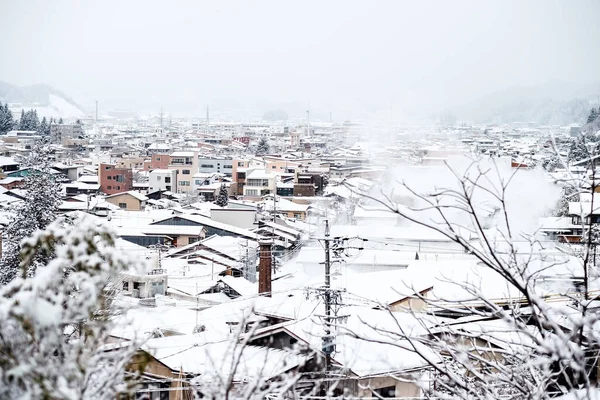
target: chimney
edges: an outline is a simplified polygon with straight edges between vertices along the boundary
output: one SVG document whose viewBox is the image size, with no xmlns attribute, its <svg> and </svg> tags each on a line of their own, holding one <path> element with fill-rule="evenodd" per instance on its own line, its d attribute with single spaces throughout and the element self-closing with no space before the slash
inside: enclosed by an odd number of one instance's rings
<svg viewBox="0 0 600 400">
<path fill-rule="evenodd" d="M 267 297 L 271 297 L 272 262 L 271 255 L 271 251 L 272 241 L 260 241 L 259 244 L 259 294 Z"/>
</svg>

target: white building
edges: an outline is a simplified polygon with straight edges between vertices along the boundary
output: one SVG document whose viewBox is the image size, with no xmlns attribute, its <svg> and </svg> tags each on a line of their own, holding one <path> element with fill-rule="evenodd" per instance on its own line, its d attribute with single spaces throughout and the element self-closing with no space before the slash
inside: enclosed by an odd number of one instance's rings
<svg viewBox="0 0 600 400">
<path fill-rule="evenodd" d="M 148 173 L 149 178 L 148 185 L 149 183 L 148 192 L 154 192 L 159 190 L 164 191 L 173 191 L 176 186 L 177 182 L 177 170 L 173 169 L 154 169 Z"/>
<path fill-rule="evenodd" d="M 246 177 L 246 181 L 243 192 L 244 196 L 255 197 L 260 197 L 271 193 L 275 193 L 277 180 L 278 176 L 276 174 L 267 172 L 263 169 L 255 169 L 253 170 L 248 170 Z"/>
<path fill-rule="evenodd" d="M 200 158 L 198 161 L 200 173 L 222 173 L 229 177 L 233 176 L 232 175 L 232 168 L 233 160 L 230 158 Z"/>
<path fill-rule="evenodd" d="M 198 171 L 198 153 L 195 151 L 178 151 L 170 154 L 170 162 L 168 169 L 177 171 L 177 180 L 176 193 L 192 192 L 192 187 L 193 177 Z"/>
</svg>

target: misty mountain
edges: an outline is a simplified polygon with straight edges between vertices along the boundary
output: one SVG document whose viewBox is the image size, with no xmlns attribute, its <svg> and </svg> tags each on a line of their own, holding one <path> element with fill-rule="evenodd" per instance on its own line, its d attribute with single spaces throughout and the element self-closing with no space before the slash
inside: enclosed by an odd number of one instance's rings
<svg viewBox="0 0 600 400">
<path fill-rule="evenodd" d="M 48 85 L 42 84 L 38 84 L 27 86 L 18 86 L 10 84 L 6 82 L 0 81 L 0 102 L 9 103 L 11 111 L 15 114 L 19 114 L 21 109 L 35 109 L 40 117 L 71 118 L 79 118 L 87 116 L 80 106 L 68 96 L 56 89 Z"/>
<path fill-rule="evenodd" d="M 565 125 L 573 123 L 584 124 L 591 108 L 597 104 L 600 97 L 600 83 L 592 84 L 574 84 L 562 81 L 553 81 L 542 85 L 513 88 L 487 95 L 456 109 L 456 113 L 459 119 L 464 119 L 482 123 L 490 122 L 499 123 L 526 122 L 537 122 L 542 124 L 559 125 Z"/>
</svg>

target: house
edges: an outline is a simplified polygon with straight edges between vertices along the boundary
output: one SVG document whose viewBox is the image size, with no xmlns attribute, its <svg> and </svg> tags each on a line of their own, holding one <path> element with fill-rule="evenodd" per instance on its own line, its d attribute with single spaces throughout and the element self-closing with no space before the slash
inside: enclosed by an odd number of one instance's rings
<svg viewBox="0 0 600 400">
<path fill-rule="evenodd" d="M 100 189 L 100 184 L 94 183 L 90 184 L 78 181 L 72 183 L 64 184 L 63 186 L 67 195 L 90 194 L 97 194 Z"/>
<path fill-rule="evenodd" d="M 229 224 L 216 221 L 204 216 L 188 214 L 180 214 L 171 216 L 151 223 L 150 226 L 160 226 L 164 225 L 171 226 L 191 226 L 204 227 L 206 230 L 206 236 L 218 235 L 240 237 L 256 241 L 258 239 L 258 235 L 249 230 L 237 227 Z"/>
<path fill-rule="evenodd" d="M 151 269 L 148 274 L 142 274 L 131 271 L 122 273 L 118 276 L 121 282 L 122 294 L 136 298 L 143 299 L 154 298 L 155 295 L 166 295 L 168 284 L 168 277 L 165 271 L 160 269 Z"/>
<path fill-rule="evenodd" d="M 19 170 L 19 168 L 20 164 L 13 159 L 12 157 L 8 157 L 0 156 L 0 173 L 5 173 Z"/>
<path fill-rule="evenodd" d="M 283 198 L 279 196 L 275 196 L 275 203 L 273 195 L 268 195 L 263 197 L 262 206 L 264 211 L 273 212 L 280 215 L 283 214 L 289 218 L 293 218 L 303 220 L 305 219 L 309 206 L 305 204 L 299 204 Z"/>
<path fill-rule="evenodd" d="M 153 238 L 160 237 L 168 237 L 170 240 L 172 245 L 176 247 L 186 246 L 190 244 L 195 243 L 205 238 L 206 234 L 206 230 L 201 226 L 187 226 L 165 225 L 149 225 L 138 229 L 145 235 L 153 237 Z"/>
<path fill-rule="evenodd" d="M 121 193 L 117 193 L 106 197 L 105 200 L 109 203 L 116 205 L 120 208 L 124 210 L 133 211 L 141 211 L 145 209 L 146 203 L 148 199 L 146 196 L 134 191 L 128 191 Z"/>
<path fill-rule="evenodd" d="M 226 342 L 209 343 L 202 338 L 203 327 L 198 325 L 199 335 L 173 335 L 154 338 L 145 342 L 132 360 L 129 369 L 138 370 L 139 365 L 143 365 L 142 382 L 138 389 L 138 396 L 152 389 L 153 398 L 176 400 L 182 398 L 192 398 L 194 393 L 199 397 L 215 398 L 213 394 L 223 394 L 224 390 L 216 393 L 212 391 L 220 381 L 217 377 L 231 375 L 231 384 L 230 391 L 237 392 L 260 382 L 265 384 L 282 374 L 297 370 L 307 358 L 290 351 L 251 345 L 238 348 Z"/>
<path fill-rule="evenodd" d="M 5 177 L 7 178 L 0 179 L 0 186 L 4 187 L 5 189 L 10 190 L 24 186 L 25 181 L 24 178 L 16 177 Z"/>
</svg>

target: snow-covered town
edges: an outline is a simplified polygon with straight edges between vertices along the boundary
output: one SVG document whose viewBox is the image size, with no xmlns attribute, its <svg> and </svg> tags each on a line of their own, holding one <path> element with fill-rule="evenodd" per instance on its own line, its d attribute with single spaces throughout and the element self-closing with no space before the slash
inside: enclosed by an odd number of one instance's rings
<svg viewBox="0 0 600 400">
<path fill-rule="evenodd" d="M 33 62 L 22 72 L 14 66 L 0 66 L 0 117 L 0 399 L 138 399 L 142 400 L 243 399 L 600 399 L 600 256 L 595 249 L 600 242 L 600 89 L 598 85 L 539 84 L 514 93 L 490 94 L 461 79 L 466 92 L 454 91 L 464 102 L 429 103 L 425 93 L 443 100 L 438 85 L 399 89 L 406 98 L 374 103 L 319 101 L 319 95 L 288 98 L 274 95 L 280 75 L 262 76 L 266 97 L 232 89 L 244 75 L 214 75 L 214 84 L 196 98 L 177 79 L 190 71 L 173 67 L 168 78 L 156 76 L 154 86 L 171 85 L 153 96 L 129 72 L 126 79 L 111 75 L 110 88 L 94 84 L 84 93 L 75 82 L 85 75 L 75 63 L 41 75 Z M 182 63 L 177 44 L 179 30 L 204 32 L 191 15 L 203 15 L 208 26 L 230 20 L 233 31 L 265 39 L 261 30 L 244 30 L 268 14 L 277 19 L 280 5 L 256 5 L 263 13 L 243 4 L 226 11 L 208 3 L 163 4 L 173 21 L 165 23 L 156 51 Z M 126 36 L 103 36 L 81 24 L 85 38 L 64 42 L 91 65 L 101 64 L 105 40 L 118 49 L 138 31 L 149 35 L 137 44 L 141 49 L 156 33 L 133 16 L 142 5 L 121 8 L 114 28 Z M 572 29 L 600 31 L 581 15 L 596 15 L 580 3 L 567 11 L 549 4 L 547 17 L 568 19 L 563 28 L 544 21 L 539 34 Z M 278 43 L 274 38 L 243 51 L 222 37 L 225 44 L 215 53 L 265 65 L 266 50 Z M 422 6 L 382 2 L 373 6 L 369 24 L 379 25 L 401 11 L 422 19 Z M 27 2 L 0 5 L 0 18 L 11 22 L 1 32 L 20 32 Z M 307 39 L 316 48 L 347 43 L 320 25 Z M 356 5 L 324 6 L 323 15 L 350 17 Z M 48 85 L 33 85 L 28 80 L 40 76 L 73 91 L 78 101 Z M 558 63 L 539 77 L 549 81 L 576 70 Z M 39 26 L 33 29 L 49 44 L 64 28 Z M 509 64 L 515 84 L 529 83 L 524 66 Z M 119 68 L 142 68 L 143 61 L 118 53 Z M 112 14 L 112 5 L 97 6 L 86 25 Z M 466 54 L 458 53 L 448 68 L 467 68 Z M 597 75 L 581 66 L 580 79 L 597 83 Z M 455 17 L 481 3 L 468 7 L 442 6 Z M 66 16 L 81 16 L 89 11 L 60 6 Z M 507 54 L 518 57 L 523 40 L 515 39 Z M 147 22 L 164 15 L 151 4 Z M 480 18 L 474 10 L 465 21 L 476 27 Z M 295 42 L 305 40 L 283 29 L 280 34 Z M 98 47 L 87 56 L 79 40 Z M 488 53 L 475 42 L 469 42 L 475 55 Z M 407 74 L 415 73 L 402 62 L 389 59 Z M 338 29 L 354 38 L 353 28 L 340 24 Z M 433 110 L 415 111 L 419 100 Z M 499 5 L 498 14 L 499 21 L 510 9 Z M 313 70 L 333 75 L 325 64 Z M 385 79 L 403 79 L 384 69 Z M 387 27 L 399 35 L 406 28 Z M 600 13 L 598 3 L 586 6 Z M 429 59 L 441 63 L 443 54 Z"/>
</svg>

